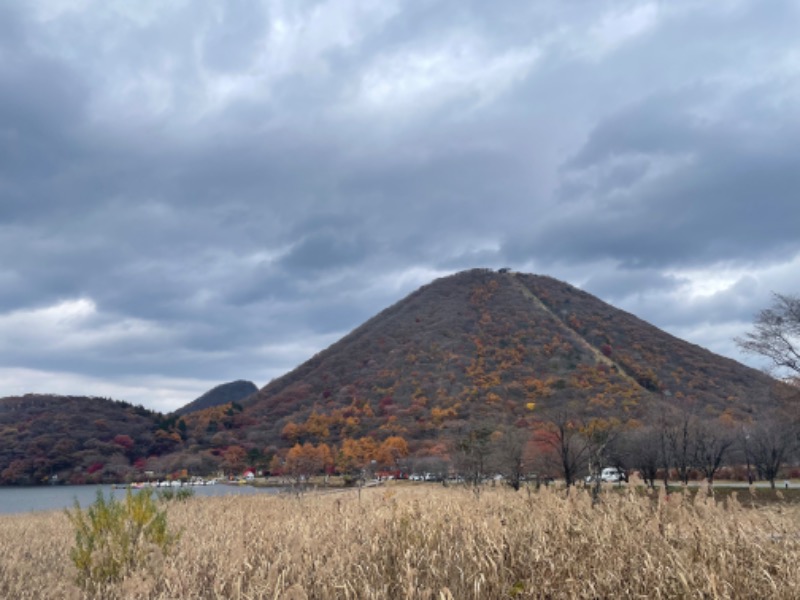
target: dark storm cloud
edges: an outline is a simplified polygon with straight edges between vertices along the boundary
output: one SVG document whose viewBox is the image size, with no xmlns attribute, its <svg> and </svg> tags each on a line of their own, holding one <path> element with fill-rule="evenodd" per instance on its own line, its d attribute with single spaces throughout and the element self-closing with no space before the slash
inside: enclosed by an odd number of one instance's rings
<svg viewBox="0 0 800 600">
<path fill-rule="evenodd" d="M 731 2 L 722 4 L 622 2 L 318 2 L 142 3 L 42 0 L 0 6 L 0 339 L 0 384 L 17 394 L 44 380 L 61 392 L 90 393 L 102 384 L 103 393 L 173 407 L 225 379 L 250 378 L 263 385 L 417 287 L 447 272 L 477 266 L 522 268 L 560 276 L 655 322 L 707 338 L 706 323 L 742 323 L 796 269 L 798 164 L 797 57 L 794 49 L 796 3 Z"/>
<path fill-rule="evenodd" d="M 749 93 L 735 99 L 730 110 L 736 121 L 692 116 L 704 106 L 690 94 L 654 97 L 598 124 L 581 150 L 563 166 L 559 208 L 555 209 L 544 231 L 527 246 L 516 250 L 546 256 L 570 257 L 574 260 L 614 259 L 629 267 L 655 267 L 702 264 L 725 259 L 747 263 L 795 255 L 800 247 L 792 221 L 775 216 L 796 214 L 795 192 L 800 186 L 800 172 L 794 167 L 800 160 L 800 150 L 792 141 L 800 132 L 796 122 L 787 121 L 786 108 L 772 109 Z M 769 99 L 777 90 L 763 90 Z"/>
</svg>

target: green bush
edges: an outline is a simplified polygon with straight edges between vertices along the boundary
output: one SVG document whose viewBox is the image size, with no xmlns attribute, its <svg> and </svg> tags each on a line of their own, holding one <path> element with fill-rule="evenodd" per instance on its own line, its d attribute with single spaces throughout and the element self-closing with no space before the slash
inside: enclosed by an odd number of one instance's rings
<svg viewBox="0 0 800 600">
<path fill-rule="evenodd" d="M 78 570 L 78 584 L 87 589 L 94 589 L 105 583 L 118 581 L 134 570 L 147 566 L 148 560 L 159 554 L 166 555 L 177 539 L 176 535 L 169 533 L 167 526 L 166 510 L 159 510 L 151 490 L 143 490 L 135 494 L 128 488 L 124 501 L 118 501 L 111 494 L 106 500 L 102 491 L 98 491 L 96 501 L 84 511 L 76 499 L 74 511 L 66 510 L 67 516 L 75 528 L 75 545 L 70 552 L 70 557 Z"/>
<path fill-rule="evenodd" d="M 194 489 L 187 487 L 181 487 L 176 490 L 172 488 L 167 488 L 157 491 L 157 496 L 160 501 L 170 501 L 175 500 L 180 501 L 184 501 L 194 496 L 195 492 Z"/>
</svg>

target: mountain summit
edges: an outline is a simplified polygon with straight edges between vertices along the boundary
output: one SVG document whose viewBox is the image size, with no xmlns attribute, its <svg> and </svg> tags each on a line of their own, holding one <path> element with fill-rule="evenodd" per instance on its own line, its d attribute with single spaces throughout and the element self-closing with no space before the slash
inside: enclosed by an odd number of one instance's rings
<svg viewBox="0 0 800 600">
<path fill-rule="evenodd" d="M 586 415 L 613 416 L 625 420 L 639 418 L 661 404 L 688 400 L 710 417 L 726 414 L 735 420 L 744 419 L 767 399 L 774 380 L 760 372 L 679 339 L 568 284 L 549 277 L 476 268 L 436 280 L 389 307 L 322 352 L 241 402 L 244 408 L 232 428 L 259 428 L 259 439 L 280 445 L 300 439 L 339 441 L 345 437 L 402 435 L 411 440 L 436 439 L 443 430 L 464 426 L 476 420 L 522 424 L 539 411 L 567 402 L 579 405 Z"/>
</svg>

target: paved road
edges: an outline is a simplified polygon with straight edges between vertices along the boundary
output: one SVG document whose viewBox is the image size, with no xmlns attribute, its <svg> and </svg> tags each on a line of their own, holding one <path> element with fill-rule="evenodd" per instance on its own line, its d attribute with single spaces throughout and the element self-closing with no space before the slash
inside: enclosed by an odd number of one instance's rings
<svg viewBox="0 0 800 600">
<path fill-rule="evenodd" d="M 739 488 L 746 489 L 750 486 L 745 482 L 731 481 L 722 481 L 720 482 L 715 482 L 713 486 L 715 488 Z M 796 482 L 790 482 L 788 488 L 785 484 L 783 480 L 776 480 L 775 488 L 778 489 L 800 489 L 800 485 Z M 770 483 L 766 481 L 757 481 L 752 484 L 752 487 L 759 488 L 770 488 Z M 702 487 L 706 485 L 705 482 L 696 482 L 689 482 L 689 487 Z"/>
<path fill-rule="evenodd" d="M 723 489 L 727 488 L 746 489 L 750 487 L 747 482 L 731 481 L 715 481 L 713 485 L 713 489 Z M 800 482 L 794 481 L 789 482 L 788 488 L 785 484 L 784 480 L 776 480 L 775 489 L 781 490 L 786 489 L 800 489 Z M 769 489 L 771 484 L 767 481 L 757 481 L 752 484 L 752 488 Z M 707 485 L 705 481 L 690 481 L 687 487 L 694 488 L 701 488 Z M 674 480 L 670 480 L 669 487 L 679 487 L 683 484 Z M 663 487 L 663 481 L 656 481 L 656 487 Z M 606 483 L 605 486 L 614 486 L 619 484 L 613 483 Z M 643 482 L 638 482 L 639 485 L 644 485 Z"/>
</svg>

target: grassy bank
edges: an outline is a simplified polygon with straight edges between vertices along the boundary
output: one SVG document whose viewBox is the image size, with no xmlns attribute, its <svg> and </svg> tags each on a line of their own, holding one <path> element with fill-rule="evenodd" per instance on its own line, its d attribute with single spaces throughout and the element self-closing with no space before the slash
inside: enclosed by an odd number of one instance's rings
<svg viewBox="0 0 800 600">
<path fill-rule="evenodd" d="M 655 501 L 638 493 L 606 493 L 594 508 L 589 495 L 575 489 L 568 497 L 563 491 L 515 492 L 501 488 L 484 490 L 479 497 L 464 489 L 419 486 L 382 488 L 326 495 L 195 498 L 168 506 L 169 527 L 183 532 L 171 554 L 164 558 L 154 555 L 148 566 L 126 580 L 98 592 L 104 598 L 540 598 L 663 597 L 800 598 L 800 506 L 781 503 L 751 509 L 731 495 L 723 504 L 700 494 L 692 499 L 677 493 Z M 0 598 L 82 598 L 84 593 L 73 583 L 76 572 L 68 557 L 74 534 L 64 513 L 0 516 Z"/>
</svg>

